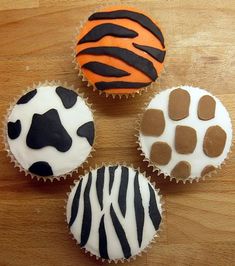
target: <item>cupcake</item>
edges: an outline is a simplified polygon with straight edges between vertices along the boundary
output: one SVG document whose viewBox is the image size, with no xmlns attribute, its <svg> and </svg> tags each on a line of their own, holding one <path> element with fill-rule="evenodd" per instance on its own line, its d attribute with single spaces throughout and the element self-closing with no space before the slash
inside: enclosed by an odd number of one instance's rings
<svg viewBox="0 0 235 266">
<path fill-rule="evenodd" d="M 232 143 L 232 124 L 228 112 L 219 99 L 203 89 L 187 86 L 181 86 L 165 90 L 156 95 L 149 103 L 142 116 L 139 127 L 138 141 L 142 154 L 153 168 L 166 176 L 170 176 L 170 179 L 182 180 L 183 182 L 197 180 L 206 176 L 210 175 L 218 170 L 224 162 L 230 151 Z"/>
<path fill-rule="evenodd" d="M 75 59 L 77 66 L 80 70 L 80 74 L 88 81 L 88 85 L 91 85 L 100 92 L 104 92 L 108 95 L 133 95 L 142 91 L 155 81 L 162 70 L 166 51 L 165 50 L 164 37 L 158 25 L 154 20 L 140 10 L 134 8 L 123 6 L 115 6 L 104 9 L 92 14 L 85 23 L 76 37 Z"/>
<path fill-rule="evenodd" d="M 23 94 L 10 108 L 8 112 L 5 131 L 6 139 L 6 149 L 13 162 L 24 172 L 34 177 L 52 180 L 70 174 L 86 161 L 92 149 L 95 133 L 93 117 L 92 112 L 84 99 L 80 96 L 74 90 L 66 88 L 56 83 L 52 82 L 50 83 L 40 84 L 33 89 Z"/>
<path fill-rule="evenodd" d="M 153 186 L 143 174 L 133 168 L 121 165 L 110 165 L 98 168 L 89 172 L 78 181 L 72 189 L 68 197 L 66 212 L 68 226 L 74 238 L 85 251 L 103 260 L 112 261 L 122 261 L 129 260 L 140 254 L 144 250 L 153 242 L 162 220 L 162 207 L 158 193 Z"/>
</svg>

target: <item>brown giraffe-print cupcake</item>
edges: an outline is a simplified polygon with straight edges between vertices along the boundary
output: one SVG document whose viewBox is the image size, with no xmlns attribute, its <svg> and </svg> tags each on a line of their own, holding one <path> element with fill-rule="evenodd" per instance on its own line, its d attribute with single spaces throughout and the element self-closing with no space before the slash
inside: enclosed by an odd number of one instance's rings
<svg viewBox="0 0 235 266">
<path fill-rule="evenodd" d="M 232 144 L 232 124 L 228 112 L 219 99 L 214 96 L 205 90 L 199 88 L 187 86 L 181 86 L 165 90 L 156 95 L 150 102 L 144 112 L 139 125 L 139 133 L 138 137 L 140 149 L 145 158 L 153 168 L 166 176 L 170 176 L 170 179 L 182 180 L 183 182 L 197 180 L 217 171 L 228 155 Z"/>
</svg>

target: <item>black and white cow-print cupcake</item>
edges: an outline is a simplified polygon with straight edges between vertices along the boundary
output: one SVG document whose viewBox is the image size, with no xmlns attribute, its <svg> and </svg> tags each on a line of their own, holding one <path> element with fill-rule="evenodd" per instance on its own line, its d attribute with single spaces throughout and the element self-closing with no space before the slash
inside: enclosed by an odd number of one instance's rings
<svg viewBox="0 0 235 266">
<path fill-rule="evenodd" d="M 160 197 L 152 185 L 144 175 L 135 169 L 121 165 L 110 165 L 101 167 L 91 171 L 81 178 L 79 182 L 76 182 L 69 195 L 67 205 L 67 222 L 73 236 L 80 246 L 93 255 L 104 260 L 112 261 L 125 260 L 134 257 L 148 247 L 151 242 L 153 242 L 162 220 L 162 206 L 160 201 Z"/>
<path fill-rule="evenodd" d="M 7 149 L 12 159 L 19 168 L 34 177 L 53 180 L 55 178 L 64 177 L 69 174 L 82 164 L 88 157 L 92 149 L 95 133 L 93 117 L 92 112 L 84 99 L 77 94 L 74 90 L 68 89 L 52 82 L 40 85 L 21 96 L 13 107 L 11 107 L 8 115 L 6 132 L 7 138 Z"/>
</svg>

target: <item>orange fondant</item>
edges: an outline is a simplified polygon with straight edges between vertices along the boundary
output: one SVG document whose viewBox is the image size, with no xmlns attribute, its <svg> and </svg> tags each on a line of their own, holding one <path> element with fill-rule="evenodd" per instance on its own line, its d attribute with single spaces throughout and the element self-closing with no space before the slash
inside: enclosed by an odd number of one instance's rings
<svg viewBox="0 0 235 266">
<path fill-rule="evenodd" d="M 161 63 L 156 60 L 147 53 L 136 48 L 131 44 L 134 42 L 141 45 L 153 46 L 151 47 L 157 48 L 163 51 L 165 50 L 162 46 L 159 40 L 149 31 L 136 22 L 129 19 L 108 19 L 104 20 L 100 20 L 88 21 L 83 28 L 80 33 L 77 37 L 77 42 L 93 28 L 98 25 L 105 23 L 113 23 L 136 31 L 139 35 L 134 38 L 122 38 L 110 36 L 106 36 L 96 42 L 92 42 L 80 44 L 76 46 L 76 51 L 78 54 L 81 50 L 92 47 L 107 46 L 114 46 L 118 47 L 125 48 L 151 61 L 157 71 L 158 75 L 159 75 L 163 67 L 163 63 Z M 143 73 L 135 68 L 118 59 L 114 58 L 110 56 L 100 55 L 77 55 L 77 62 L 80 67 L 84 64 L 91 61 L 96 61 L 108 64 L 115 67 L 120 68 L 132 74 L 124 77 L 105 77 L 94 73 L 86 69 L 81 69 L 84 75 L 92 85 L 100 81 L 121 81 L 119 80 L 130 82 L 150 82 L 151 80 L 148 76 Z M 107 93 L 116 94 L 114 93 L 121 94 L 137 92 L 141 89 L 126 88 L 122 89 L 114 88 L 104 91 Z M 139 13 L 143 13 L 140 11 L 129 7 L 121 6 L 116 6 L 111 8 L 107 8 L 100 11 L 129 10 L 134 11 Z M 157 26 L 159 25 L 153 21 Z"/>
</svg>

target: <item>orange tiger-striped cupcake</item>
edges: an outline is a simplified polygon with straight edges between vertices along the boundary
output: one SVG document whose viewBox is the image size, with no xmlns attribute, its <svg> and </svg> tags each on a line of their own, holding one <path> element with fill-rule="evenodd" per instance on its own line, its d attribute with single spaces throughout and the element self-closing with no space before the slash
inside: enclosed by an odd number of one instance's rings
<svg viewBox="0 0 235 266">
<path fill-rule="evenodd" d="M 91 15 L 76 38 L 77 43 L 76 48 L 76 62 L 81 71 L 82 76 L 87 80 L 89 85 L 98 90 L 107 94 L 118 95 L 126 95 L 138 93 L 151 84 L 157 79 L 163 68 L 163 64 L 166 52 L 163 35 L 157 23 L 149 17 L 140 11 L 130 7 L 116 6 L 104 9 Z"/>
</svg>

